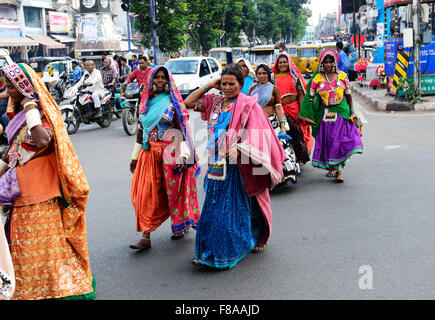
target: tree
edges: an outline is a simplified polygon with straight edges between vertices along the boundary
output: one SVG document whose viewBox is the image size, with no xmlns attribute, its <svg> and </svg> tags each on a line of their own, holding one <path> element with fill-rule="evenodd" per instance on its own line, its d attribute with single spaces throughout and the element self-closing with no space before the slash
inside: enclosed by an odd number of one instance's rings
<svg viewBox="0 0 435 320">
<path fill-rule="evenodd" d="M 159 21 L 159 25 L 156 30 L 159 42 L 159 48 L 164 52 L 174 52 L 179 50 L 185 46 L 185 35 L 187 32 L 187 24 L 189 17 L 188 7 L 186 1 L 182 0 L 166 0 L 164 1 L 156 1 L 156 21 Z M 141 42 L 145 47 L 150 48 L 153 44 L 149 0 L 130 0 L 130 9 L 132 13 L 139 15 L 140 19 L 137 19 L 135 26 L 144 36 Z"/>
</svg>

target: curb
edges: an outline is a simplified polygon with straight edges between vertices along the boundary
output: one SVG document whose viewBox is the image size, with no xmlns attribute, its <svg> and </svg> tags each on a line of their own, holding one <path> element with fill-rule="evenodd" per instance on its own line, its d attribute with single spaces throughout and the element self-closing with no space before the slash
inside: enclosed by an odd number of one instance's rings
<svg viewBox="0 0 435 320">
<path fill-rule="evenodd" d="M 367 95 L 361 91 L 358 85 L 354 84 L 352 84 L 352 92 L 355 93 L 361 98 L 368 100 L 369 103 L 373 105 L 376 110 L 381 111 L 387 111 L 387 102 Z"/>
</svg>

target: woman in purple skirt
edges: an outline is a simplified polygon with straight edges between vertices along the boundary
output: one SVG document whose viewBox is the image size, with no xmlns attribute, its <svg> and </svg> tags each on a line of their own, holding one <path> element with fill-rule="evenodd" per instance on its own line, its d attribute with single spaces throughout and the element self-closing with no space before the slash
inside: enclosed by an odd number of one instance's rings
<svg viewBox="0 0 435 320">
<path fill-rule="evenodd" d="M 319 59 L 319 66 L 307 86 L 307 93 L 304 98 L 298 117 L 302 120 L 306 121 L 312 125 L 312 133 L 315 138 L 315 145 L 312 162 L 313 166 L 328 170 L 327 176 L 334 178 L 338 182 L 344 182 L 342 170 L 352 154 L 363 152 L 363 145 L 361 139 L 361 124 L 359 118 L 354 112 L 349 80 L 344 72 L 337 69 L 338 55 L 334 50 L 328 49 L 322 52 Z"/>
</svg>

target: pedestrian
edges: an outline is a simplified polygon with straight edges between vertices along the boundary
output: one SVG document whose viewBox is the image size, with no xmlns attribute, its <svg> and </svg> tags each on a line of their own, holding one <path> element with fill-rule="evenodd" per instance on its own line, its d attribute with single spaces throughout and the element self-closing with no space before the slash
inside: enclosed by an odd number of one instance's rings
<svg viewBox="0 0 435 320">
<path fill-rule="evenodd" d="M 358 77 L 358 75 L 356 71 L 355 70 L 355 65 L 358 61 L 358 55 L 354 46 L 351 46 L 350 49 L 349 56 L 348 54 L 349 66 L 348 72 L 349 80 L 351 81 L 355 81 Z"/>
<path fill-rule="evenodd" d="M 205 48 L 202 53 L 203 56 L 205 57 L 209 57 L 209 53 L 207 49 L 206 51 Z"/>
<path fill-rule="evenodd" d="M 343 43 L 340 41 L 336 43 L 336 47 L 338 54 L 339 61 L 337 64 L 337 66 L 338 70 L 343 71 L 347 76 L 348 72 L 349 61 L 347 56 L 343 49 L 344 47 Z"/>
<path fill-rule="evenodd" d="M 243 58 L 239 58 L 236 62 L 241 68 L 243 73 L 244 79 L 244 83 L 243 87 L 241 91 L 243 94 L 247 95 L 250 89 L 254 82 L 255 76 L 255 72 L 251 64 L 247 59 Z"/>
<path fill-rule="evenodd" d="M 139 61 L 137 59 L 137 55 L 132 55 L 132 62 L 130 64 L 131 70 L 135 70 L 138 66 L 139 65 Z"/>
<path fill-rule="evenodd" d="M 275 42 L 274 49 L 274 56 L 276 56 L 276 58 L 279 54 L 287 52 L 286 51 L 286 47 L 285 43 L 281 42 L 277 42 L 276 44 Z"/>
<path fill-rule="evenodd" d="M 248 53 L 246 48 L 244 48 L 243 47 L 242 52 L 240 57 L 248 60 L 249 62 L 250 56 Z"/>
<path fill-rule="evenodd" d="M 272 74 L 270 68 L 264 64 L 260 64 L 256 70 L 256 77 L 258 81 L 249 91 L 248 95 L 251 96 L 258 95 L 258 103 L 262 108 L 271 123 L 274 130 L 278 137 L 283 137 L 284 140 L 287 135 L 287 128 L 289 129 L 285 115 L 282 107 L 280 89 L 272 81 Z M 297 179 L 296 175 L 300 172 L 299 167 L 296 161 L 296 157 L 293 149 L 290 143 L 285 143 L 284 147 L 287 156 L 283 166 L 284 180 L 289 180 L 293 183 L 296 183 Z"/>
<path fill-rule="evenodd" d="M 103 66 L 104 66 L 104 62 L 106 59 L 107 58 L 109 59 L 111 64 L 109 65 L 115 70 L 116 74 L 116 79 L 120 78 L 119 77 L 118 66 L 117 64 L 112 57 L 109 56 L 107 52 L 102 52 L 101 54 Z"/>
<path fill-rule="evenodd" d="M 171 75 L 166 67 L 158 66 L 152 70 L 148 77 L 146 85 L 139 108 L 140 124 L 130 166 L 133 177 L 131 189 L 131 197 L 136 217 L 136 231 L 142 233 L 142 237 L 139 242 L 129 247 L 133 249 L 143 249 L 151 247 L 150 233 L 154 231 L 167 219 L 171 218 L 172 239 L 182 239 L 189 228 L 196 228 L 200 214 L 197 197 L 196 177 L 199 172 L 199 168 L 188 121 L 189 114 Z"/>
<path fill-rule="evenodd" d="M 327 49 L 320 54 L 319 61 L 319 66 L 308 84 L 309 90 L 305 96 L 301 109 L 298 117 L 311 123 L 313 134 L 316 140 L 313 156 L 312 165 L 319 168 L 328 170 L 327 177 L 333 177 L 338 182 L 343 182 L 342 170 L 351 156 L 356 153 L 363 153 L 363 146 L 360 135 L 360 122 L 354 110 L 351 92 L 351 86 L 347 76 L 344 72 L 339 70 L 337 66 L 339 59 L 337 52 L 331 49 Z"/>
<path fill-rule="evenodd" d="M 132 71 L 131 67 L 127 64 L 127 60 L 123 57 L 120 57 L 119 59 L 121 64 L 120 75 L 120 82 L 123 83 L 131 73 Z"/>
<path fill-rule="evenodd" d="M 15 64 L 1 68 L 10 98 L 7 113 L 11 120 L 6 130 L 10 147 L 0 162 L 0 204 L 7 215 L 5 229 L 10 248 L 16 281 L 16 286 L 13 299 L 19 300 L 63 298 L 72 299 L 91 299 L 95 297 L 93 280 L 88 253 L 86 229 L 86 209 L 89 193 L 89 186 L 81 166 L 64 125 L 62 116 L 56 104 L 40 78 L 33 69 L 24 64 Z"/>
<path fill-rule="evenodd" d="M 287 120 L 289 127 L 289 134 L 292 139 L 292 144 L 299 164 L 303 165 L 311 159 L 309 154 L 314 144 L 314 140 L 311 131 L 310 125 L 302 121 L 297 118 L 304 96 L 306 88 L 306 82 L 299 70 L 289 55 L 285 52 L 279 54 L 273 68 L 276 84 L 279 87 L 281 95 L 281 101 Z"/>
<path fill-rule="evenodd" d="M 225 269 L 231 268 L 252 250 L 256 252 L 263 250 L 270 236 L 272 218 L 269 191 L 283 180 L 282 165 L 285 155 L 271 125 L 255 97 L 250 97 L 241 93 L 244 80 L 243 71 L 238 64 L 227 66 L 222 72 L 221 77 L 196 90 L 186 98 L 185 102 L 187 107 L 201 113 L 201 119 L 208 122 L 208 140 L 207 147 L 209 167 L 204 182 L 206 196 L 197 229 L 195 249 L 195 258 L 192 262 L 198 265 L 206 265 L 214 268 Z M 223 90 L 223 94 L 207 93 L 211 89 Z M 263 137 L 261 144 L 258 138 L 259 133 Z"/>
</svg>

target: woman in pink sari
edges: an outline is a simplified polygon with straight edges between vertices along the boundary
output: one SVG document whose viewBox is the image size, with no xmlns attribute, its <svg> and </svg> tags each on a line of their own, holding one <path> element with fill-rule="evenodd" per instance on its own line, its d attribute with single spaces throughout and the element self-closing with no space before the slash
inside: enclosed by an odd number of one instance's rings
<svg viewBox="0 0 435 320">
<path fill-rule="evenodd" d="M 222 71 L 222 77 L 193 92 L 185 101 L 186 107 L 202 113 L 200 117 L 208 123 L 208 140 L 207 147 L 209 166 L 204 183 L 206 197 L 197 229 L 195 256 L 193 263 L 223 269 L 231 268 L 252 250 L 259 251 L 263 249 L 270 236 L 272 218 L 269 191 L 283 180 L 282 164 L 285 159 L 285 154 L 268 119 L 257 101 L 257 96 L 250 97 L 240 93 L 244 83 L 243 74 L 240 66 L 232 65 Z M 206 94 L 212 88 L 222 90 L 224 95 L 210 93 Z"/>
</svg>

